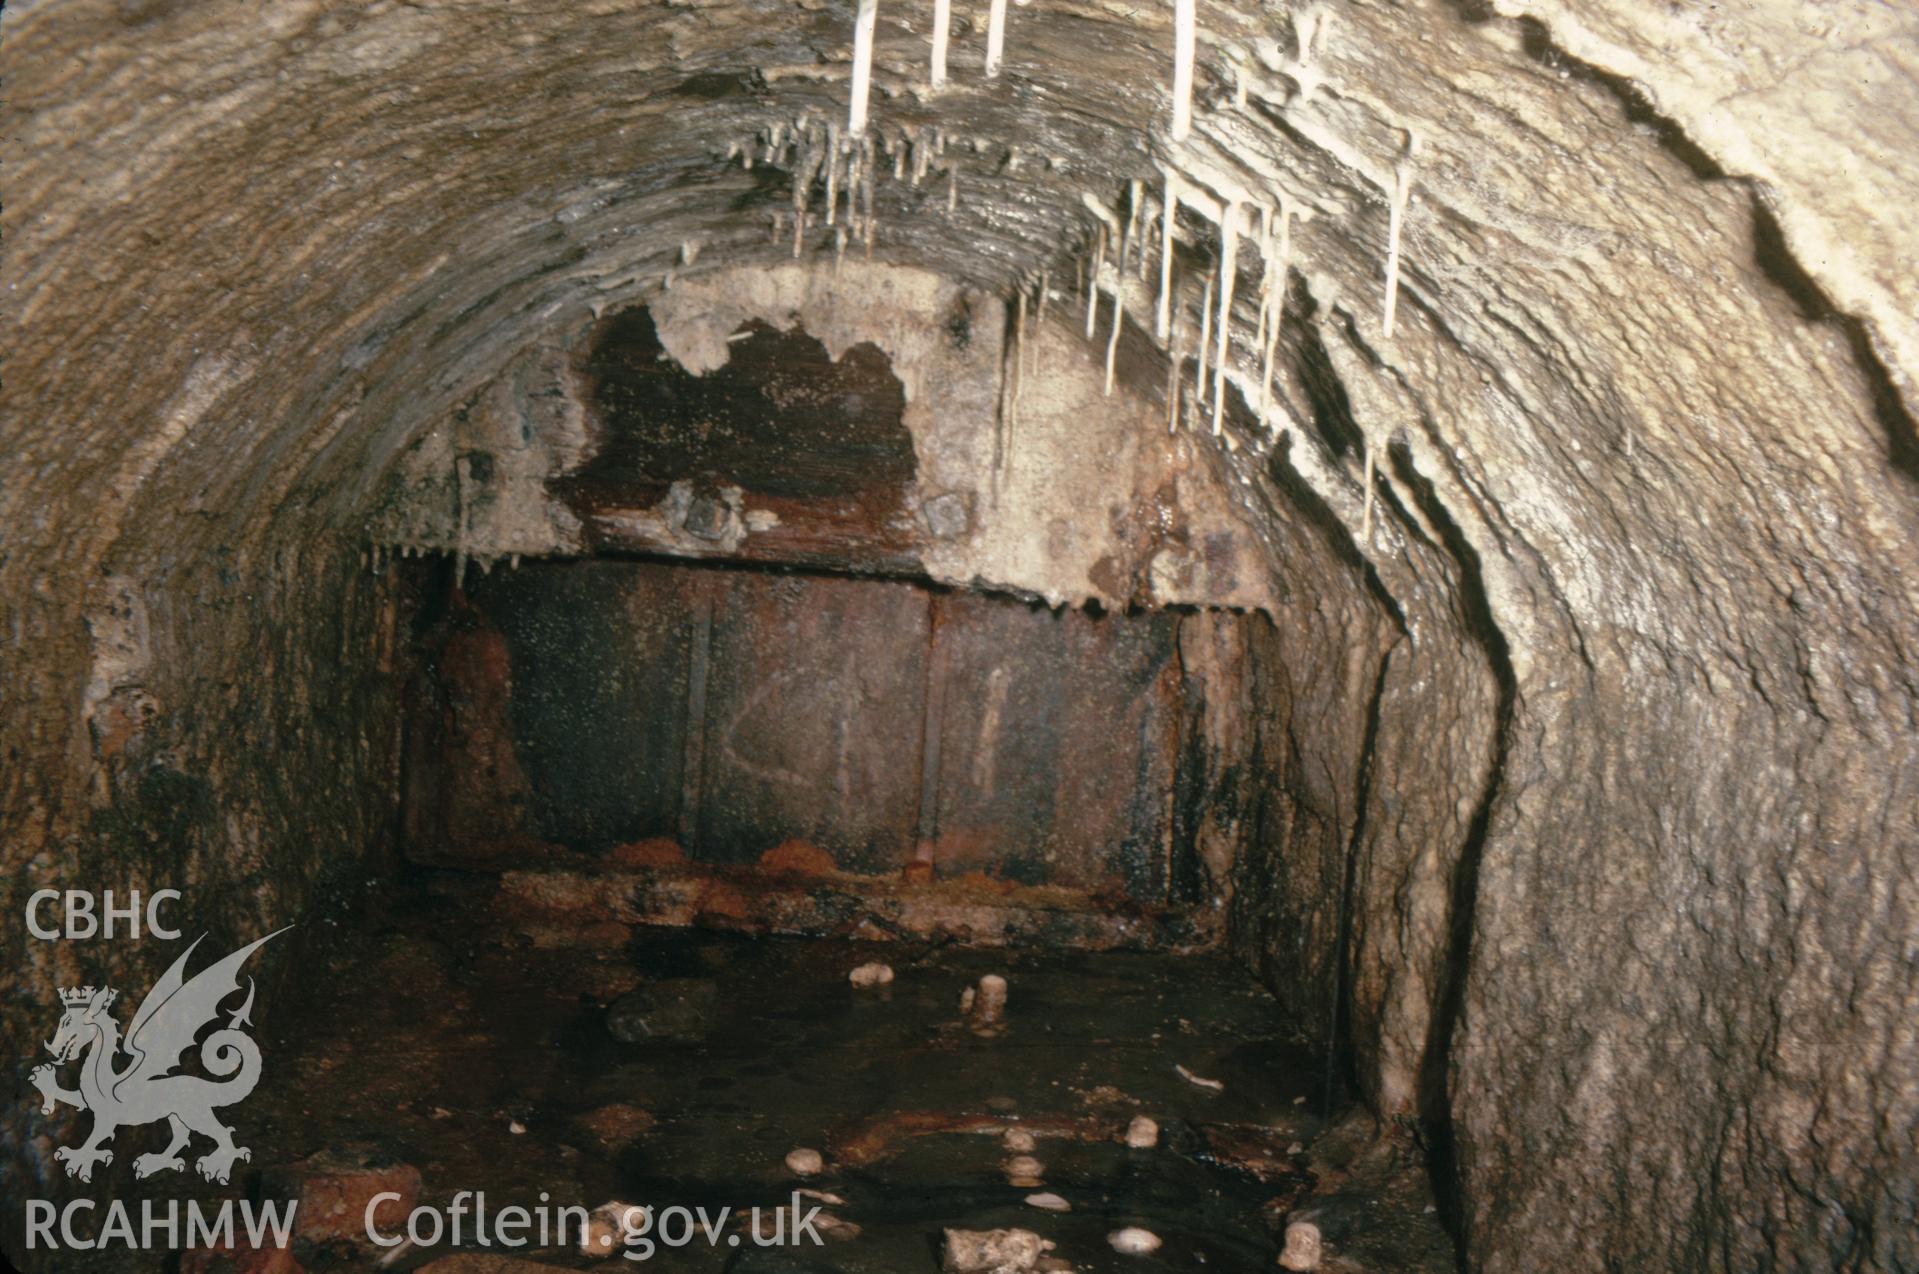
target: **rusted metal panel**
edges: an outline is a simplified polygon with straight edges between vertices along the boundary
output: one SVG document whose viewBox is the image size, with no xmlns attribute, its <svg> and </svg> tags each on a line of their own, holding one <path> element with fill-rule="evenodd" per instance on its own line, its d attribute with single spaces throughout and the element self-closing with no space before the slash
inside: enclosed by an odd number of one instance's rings
<svg viewBox="0 0 1919 1274">
<path fill-rule="evenodd" d="M 919 803 L 929 594 L 917 586 L 882 581 L 727 572 L 712 575 L 721 587 L 715 599 L 704 736 L 705 765 L 695 857 L 707 862 L 745 862 L 786 839 L 802 839 L 825 849 L 842 868 L 862 872 L 896 871 L 911 853 Z"/>
<path fill-rule="evenodd" d="M 1147 901 L 1166 897 L 1171 831 L 1171 805 L 1179 735 L 1179 681 L 1175 647 L 1176 617 L 1164 613 L 1098 618 L 1076 611 L 1055 612 L 979 595 L 956 594 L 939 597 L 939 656 L 946 680 L 934 855 L 943 876 L 979 871 L 1030 884 L 1050 883 Z"/>
<path fill-rule="evenodd" d="M 680 831 L 692 635 L 704 586 L 696 574 L 667 566 L 612 561 L 541 565 L 486 576 L 473 590 L 475 600 L 506 638 L 513 670 L 512 731 L 519 762 L 531 785 L 525 830 L 566 845 L 594 849 Z"/>
<path fill-rule="evenodd" d="M 500 572 L 477 586 L 474 598 L 501 632 L 512 667 L 512 737 L 528 789 L 523 831 L 579 849 L 598 850 L 651 837 L 674 838 L 697 863 L 744 866 L 783 843 L 795 862 L 816 845 L 840 871 L 894 875 L 919 852 L 946 881 L 972 874 L 1137 904 L 1189 901 L 1204 888 L 1174 857 L 1182 741 L 1192 775 L 1186 805 L 1219 799 L 1181 726 L 1186 705 L 1177 646 L 1178 617 L 1163 613 L 1097 617 L 1077 611 L 1053 612 L 994 595 L 941 593 L 892 581 L 605 561 Z"/>
</svg>

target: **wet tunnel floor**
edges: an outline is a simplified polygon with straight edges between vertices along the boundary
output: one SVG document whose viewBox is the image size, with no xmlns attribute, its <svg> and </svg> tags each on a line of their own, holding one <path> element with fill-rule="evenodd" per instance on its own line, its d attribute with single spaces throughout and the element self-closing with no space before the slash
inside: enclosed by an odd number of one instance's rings
<svg viewBox="0 0 1919 1274">
<path fill-rule="evenodd" d="M 443 898 L 408 909 L 406 927 L 341 937 L 298 975 L 312 999 L 269 1046 L 267 1077 L 239 1116 L 258 1168 L 340 1148 L 417 1167 L 423 1206 L 444 1214 L 456 1191 L 485 1191 L 487 1208 L 624 1204 L 732 1210 L 724 1232 L 677 1249 L 656 1245 L 644 1268 L 692 1271 L 937 1271 L 942 1228 L 1027 1227 L 1057 1244 L 1053 1254 L 1079 1271 L 1272 1270 L 1284 1214 L 1316 1190 L 1307 1152 L 1321 1132 L 1321 1072 L 1269 995 L 1225 957 L 1026 952 L 726 934 L 699 930 L 639 930 L 622 946 L 592 950 L 518 949 L 468 925 L 467 913 Z M 749 1211 L 789 1205 L 797 1187 L 835 1195 L 825 1245 L 760 1250 L 750 1236 Z M 608 1004 L 640 986 L 669 990 L 668 1037 L 622 1042 L 609 1027 Z M 1402 1214 L 1395 1245 L 1429 1259 L 1366 1268 L 1450 1268 L 1445 1238 L 1411 1197 L 1366 1205 Z M 982 1035 L 959 1011 L 962 989 L 993 972 L 1011 984 L 1003 1031 Z M 1033 1133 L 1042 1185 L 1009 1184 L 1007 1129 Z M 489 1251 L 560 1268 L 618 1268 L 558 1245 Z M 371 1268 L 368 1250 L 299 1247 L 306 1270 Z M 1106 1235 L 1127 1224 L 1149 1228 L 1165 1245 L 1147 1257 L 1116 1254 Z M 889 987 L 859 991 L 846 975 L 865 961 L 886 961 L 897 973 Z M 473 1246 L 461 1247 L 411 1248 L 385 1268 L 409 1271 Z M 1155 1148 L 1129 1149 L 1123 1131 L 1138 1113 L 1162 1125 Z M 822 1152 L 825 1170 L 801 1180 L 783 1162 L 801 1146 Z M 1049 1213 L 1024 1202 L 1038 1190 L 1063 1196 L 1072 1211 Z"/>
</svg>

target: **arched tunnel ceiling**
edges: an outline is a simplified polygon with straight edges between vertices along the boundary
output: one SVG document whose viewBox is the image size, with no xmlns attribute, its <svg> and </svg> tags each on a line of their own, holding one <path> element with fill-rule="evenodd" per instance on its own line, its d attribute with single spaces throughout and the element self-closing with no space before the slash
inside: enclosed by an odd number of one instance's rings
<svg viewBox="0 0 1919 1274">
<path fill-rule="evenodd" d="M 709 267 L 779 255 L 768 222 L 788 205 L 791 169 L 728 162 L 805 121 L 822 134 L 845 117 L 851 18 L 842 5 L 277 6 L 260 20 L 236 24 L 221 5 L 29 5 L 10 16 L 22 147 L 59 146 L 63 163 L 24 170 L 14 183 L 18 315 L 27 329 L 86 330 L 62 314 L 62 302 L 101 317 L 98 290 L 75 284 L 107 274 L 170 339 L 186 331 L 169 310 L 206 315 L 203 373 L 282 357 L 269 343 L 294 314 L 340 352 L 301 341 L 299 391 L 240 417 L 325 420 L 353 397 L 395 382 L 418 404 L 421 367 L 442 387 L 472 379 L 500 349 L 659 284 L 689 242 Z M 1636 289 L 1702 268 L 1751 276 L 1743 184 L 1689 181 L 1613 87 L 1555 54 L 1545 32 L 1446 5 L 1330 7 L 1318 57 L 1299 59 L 1296 13 L 1215 5 L 1201 12 L 1197 131 L 1189 145 L 1165 141 L 1171 9 L 1120 4 L 1014 7 L 1003 75 L 980 75 L 982 12 L 960 12 L 951 83 L 937 96 L 925 90 L 925 13 L 881 6 L 872 130 L 885 146 L 938 129 L 941 153 L 929 166 L 957 170 L 956 211 L 939 179 L 879 185 L 877 252 L 1005 291 L 1051 266 L 1056 285 L 1094 228 L 1083 194 L 1120 208 L 1128 178 L 1155 184 L 1168 162 L 1215 193 L 1301 209 L 1295 267 L 1375 343 L 1388 192 L 1409 137 L 1415 139 L 1404 285 L 1410 324 L 1496 364 L 1511 320 L 1559 328 L 1520 339 L 1569 348 L 1592 338 L 1565 320 L 1567 287 Z M 1878 349 L 1902 351 L 1916 299 L 1891 225 L 1866 238 L 1837 231 L 1860 209 L 1815 161 L 1832 147 L 1764 145 L 1719 109 L 1701 112 L 1735 160 L 1758 150 L 1783 159 L 1763 194 L 1815 253 L 1804 268 L 1872 321 Z M 1714 54 L 1713 88 L 1742 85 L 1804 33 L 1762 25 L 1696 30 L 1681 66 L 1648 90 L 1687 107 L 1701 95 L 1685 72 Z M 1632 40 L 1631 5 L 1610 22 L 1575 27 L 1577 42 L 1635 70 L 1658 66 Z M 68 410 L 98 416 L 158 392 L 135 376 L 108 378 Z M 259 451 L 276 433 L 252 428 L 230 454 L 290 478 L 300 456 Z M 1863 12 L 1861 56 L 1894 73 L 1906 47 Z M 1855 120 L 1878 158 L 1897 158 L 1898 117 L 1877 109 Z M 1689 259 L 1634 250 L 1699 237 L 1676 226 L 1697 219 L 1720 236 Z M 117 315 L 105 342 L 150 347 L 135 315 Z M 1861 163 L 1868 209 L 1894 168 Z M 826 252 L 832 232 L 815 224 L 805 251 Z M 121 269 L 166 270 L 143 287 Z M 400 425 L 365 458 L 377 469 Z M 89 260 L 69 268 L 67 251 L 84 240 Z"/>
<path fill-rule="evenodd" d="M 1188 342 L 1218 238 L 1204 207 L 1222 199 L 1299 212 L 1272 429 L 1232 422 L 1218 463 L 1275 516 L 1276 569 L 1319 584 L 1300 601 L 1300 697 L 1324 706 L 1327 738 L 1327 805 L 1347 809 L 1362 913 L 1351 963 L 1355 1044 L 1382 1109 L 1448 1110 L 1467 1200 L 1468 1251 L 1487 1268 L 1587 1267 L 1598 1249 L 1653 1267 L 1731 1268 L 1852 1251 L 1884 1267 L 1917 1260 L 1909 1130 L 1919 1112 L 1914 833 L 1916 446 L 1919 233 L 1896 211 L 1919 177 L 1919 36 L 1891 6 L 1767 4 L 1698 12 L 1645 2 L 1202 5 L 1195 131 L 1167 140 L 1171 6 L 1043 0 L 1011 8 L 1004 73 L 982 76 L 984 6 L 957 5 L 951 87 L 924 91 L 927 6 L 880 3 L 871 134 L 881 166 L 872 254 L 1010 296 L 1044 277 L 1068 301 L 1107 210 L 1174 169 L 1199 197 L 1182 219 Z M 8 774 L 9 863 L 78 837 L 91 773 L 79 704 L 100 675 L 103 578 L 163 586 L 211 679 L 244 663 L 259 626 L 307 620 L 301 580 L 356 553 L 367 502 L 403 447 L 520 352 L 696 273 L 791 260 L 794 137 L 821 139 L 846 116 L 853 12 L 845 3 L 277 3 L 45 0 L 6 9 L 6 474 L 0 481 L 1 571 L 10 617 L 5 746 L 64 779 Z M 1391 191 L 1407 181 L 1397 332 L 1380 330 Z M 1231 374 L 1251 399 L 1258 304 L 1241 284 Z M 801 256 L 830 269 L 839 225 L 802 228 Z M 1129 322 L 1153 328 L 1151 280 L 1124 288 Z M 257 590 L 256 629 L 217 634 Z M 1638 1145 L 1679 1165 L 1653 1189 Z M 261 717 L 308 709 L 302 689 Z M 1325 34 L 1302 59 L 1305 15 Z"/>
</svg>

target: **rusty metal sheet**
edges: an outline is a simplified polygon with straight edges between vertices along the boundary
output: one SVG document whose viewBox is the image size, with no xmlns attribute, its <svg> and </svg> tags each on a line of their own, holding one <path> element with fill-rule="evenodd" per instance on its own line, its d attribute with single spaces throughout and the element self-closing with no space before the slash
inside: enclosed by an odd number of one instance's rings
<svg viewBox="0 0 1919 1274">
<path fill-rule="evenodd" d="M 912 851 L 920 791 L 920 746 L 926 687 L 929 594 L 915 585 L 869 580 L 719 572 L 707 681 L 697 858 L 710 862 L 747 862 L 787 838 L 806 840 L 827 851 L 842 869 L 866 872 L 897 871 Z"/>
<path fill-rule="evenodd" d="M 512 666 L 512 732 L 520 765 L 530 784 L 527 831 L 574 847 L 595 849 L 680 831 L 689 683 L 694 635 L 701 616 L 704 588 L 696 573 L 652 563 L 596 561 L 536 564 L 517 571 L 499 571 L 475 583 L 473 598 L 506 638 Z"/>
<path fill-rule="evenodd" d="M 934 855 L 942 876 L 979 870 L 1028 884 L 1052 883 L 1150 902 L 1166 897 L 1180 712 L 1175 616 L 1162 613 L 1097 618 L 1078 611 L 1055 612 L 982 595 L 954 594 L 938 598 L 936 657 L 945 688 L 939 735 L 938 805 L 934 822 Z"/>
</svg>

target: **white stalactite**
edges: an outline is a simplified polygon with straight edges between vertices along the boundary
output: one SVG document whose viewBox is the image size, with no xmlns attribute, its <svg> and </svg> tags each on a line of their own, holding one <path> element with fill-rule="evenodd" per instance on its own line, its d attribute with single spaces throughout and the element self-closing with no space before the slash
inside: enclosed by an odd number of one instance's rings
<svg viewBox="0 0 1919 1274">
<path fill-rule="evenodd" d="M 1168 368 L 1167 391 L 1169 416 L 1169 434 L 1177 433 L 1180 421 L 1180 406 L 1181 392 L 1180 375 L 1183 365 L 1183 352 L 1180 345 L 1179 334 L 1176 324 L 1168 335 Z"/>
<path fill-rule="evenodd" d="M 1175 38 L 1172 124 L 1170 136 L 1174 142 L 1184 141 L 1191 132 L 1191 108 L 1196 50 L 1196 0 L 1175 0 Z"/>
<path fill-rule="evenodd" d="M 934 90 L 943 89 L 947 79 L 947 62 L 951 17 L 951 0 L 934 0 L 934 8 L 931 57 L 929 79 L 930 87 Z"/>
<path fill-rule="evenodd" d="M 997 78 L 1000 72 L 1004 50 L 1006 14 L 1006 0 L 990 0 L 989 21 L 985 62 L 985 73 L 988 78 Z"/>
<path fill-rule="evenodd" d="M 830 121 L 827 127 L 826 182 L 826 225 L 830 227 L 835 224 L 837 199 L 838 168 L 840 153 L 840 136 L 838 124 Z"/>
<path fill-rule="evenodd" d="M 1122 287 L 1116 284 L 1112 297 L 1111 328 L 1105 356 L 1105 368 L 1104 395 L 1111 397 L 1115 386 L 1116 351 L 1121 332 L 1122 320 Z"/>
<path fill-rule="evenodd" d="M 877 13 L 877 0 L 858 0 L 854 40 L 854 56 L 851 98 L 849 107 L 848 134 L 853 137 L 863 136 L 866 126 L 870 91 L 873 50 Z"/>
</svg>

